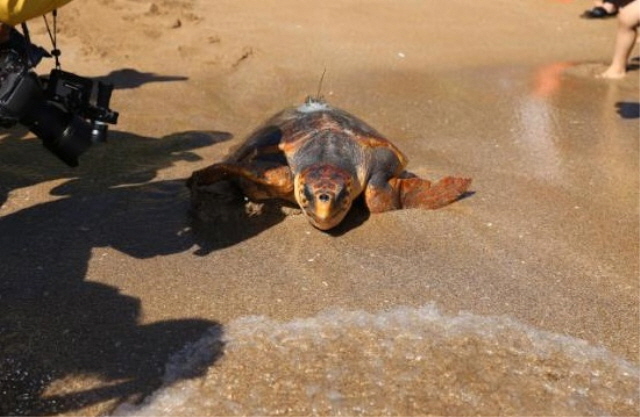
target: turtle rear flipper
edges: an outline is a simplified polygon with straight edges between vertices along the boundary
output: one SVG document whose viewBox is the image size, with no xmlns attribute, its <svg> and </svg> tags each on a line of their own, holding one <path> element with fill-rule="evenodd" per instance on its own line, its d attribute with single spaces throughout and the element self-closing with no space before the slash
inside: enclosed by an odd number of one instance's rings
<svg viewBox="0 0 640 417">
<path fill-rule="evenodd" d="M 373 213 L 405 208 L 437 209 L 447 205 L 457 200 L 467 192 L 472 179 L 455 177 L 446 177 L 435 183 L 416 177 L 406 175 L 401 178 L 391 178 L 386 184 L 377 185 L 371 182 L 365 191 L 365 201 L 369 209 Z"/>
</svg>

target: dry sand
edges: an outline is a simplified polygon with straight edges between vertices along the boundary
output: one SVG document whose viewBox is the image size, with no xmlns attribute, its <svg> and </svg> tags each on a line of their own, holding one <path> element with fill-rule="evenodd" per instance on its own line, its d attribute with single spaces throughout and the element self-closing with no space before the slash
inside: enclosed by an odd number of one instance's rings
<svg viewBox="0 0 640 417">
<path fill-rule="evenodd" d="M 282 321 L 311 317 L 330 308 L 375 312 L 434 304 L 445 315 L 466 311 L 479 316 L 504 316 L 537 329 L 583 340 L 637 366 L 639 361 L 638 244 L 638 70 L 619 82 L 594 79 L 611 55 L 616 20 L 586 21 L 577 17 L 590 2 L 483 0 L 420 1 L 198 0 L 78 0 L 60 10 L 59 23 L 63 69 L 91 77 L 105 77 L 116 85 L 111 107 L 121 112 L 118 125 L 111 128 L 109 144 L 89 149 L 75 170 L 54 159 L 27 131 L 17 128 L 0 137 L 0 388 L 0 412 L 12 414 L 98 414 L 111 412 L 120 402 L 140 400 L 160 387 L 169 356 L 213 327 L 223 332 L 229 322 L 254 314 Z M 357 211 L 336 234 L 314 230 L 302 216 L 267 215 L 250 218 L 235 217 L 222 224 L 193 221 L 189 215 L 189 194 L 183 183 L 191 172 L 221 159 L 268 116 L 313 94 L 326 68 L 322 94 L 333 104 L 358 115 L 394 141 L 410 157 L 409 169 L 429 179 L 451 174 L 474 177 L 472 196 L 439 211 L 401 211 L 372 216 Z M 478 408 L 478 412 L 516 414 L 533 408 Z M 33 22 L 34 41 L 49 46 L 42 24 Z M 474 408 L 434 408 L 440 414 L 473 413 Z M 239 379 L 245 371 L 250 385 L 253 370 L 235 367 Z M 613 408 L 606 412 L 624 414 L 629 408 Z M 396 408 L 396 415 L 413 411 L 408 408 Z M 637 411 L 638 401 L 632 398 L 629 407 Z"/>
</svg>

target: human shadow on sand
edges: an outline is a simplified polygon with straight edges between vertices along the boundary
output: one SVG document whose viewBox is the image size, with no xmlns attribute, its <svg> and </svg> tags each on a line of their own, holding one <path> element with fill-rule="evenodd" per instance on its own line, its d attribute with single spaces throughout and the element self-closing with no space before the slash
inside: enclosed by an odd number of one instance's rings
<svg viewBox="0 0 640 417">
<path fill-rule="evenodd" d="M 231 139 L 231 135 L 223 132 L 184 132 L 157 139 L 113 131 L 108 145 L 94 147 L 80 158 L 80 167 L 73 169 L 67 167 L 41 147 L 38 139 L 23 139 L 24 132 L 13 131 L 0 138 L 0 181 L 4 204 L 0 221 L 0 384 L 0 415 L 47 415 L 83 409 L 89 405 L 140 400 L 160 386 L 166 362 L 189 342 L 199 339 L 207 331 L 221 332 L 218 322 L 198 319 L 179 319 L 141 324 L 142 301 L 106 284 L 86 280 L 90 260 L 99 263 L 101 248 L 112 248 L 138 260 L 188 251 L 195 245 L 188 218 L 189 195 L 183 180 L 154 181 L 160 170 L 180 161 L 194 161 L 200 159 L 192 150 Z M 126 280 L 135 281 L 137 272 L 107 263 L 98 271 L 106 276 L 127 274 Z M 39 204 L 32 203 L 35 188 L 19 190 L 37 184 L 40 191 L 49 189 L 53 197 L 39 196 Z M 202 359 L 209 364 L 215 360 L 221 350 L 212 349 L 210 357 Z M 159 273 L 153 285 L 163 286 L 163 276 Z M 188 376 L 196 376 L 203 368 L 197 368 Z M 79 380 L 84 380 L 80 387 L 72 385 Z"/>
</svg>

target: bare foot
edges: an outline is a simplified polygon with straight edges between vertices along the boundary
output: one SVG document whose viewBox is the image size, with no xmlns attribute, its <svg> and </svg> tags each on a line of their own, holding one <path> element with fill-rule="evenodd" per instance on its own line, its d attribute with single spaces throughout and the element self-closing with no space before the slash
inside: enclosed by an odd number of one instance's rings
<svg viewBox="0 0 640 417">
<path fill-rule="evenodd" d="M 618 11 L 616 5 L 610 2 L 603 2 L 601 6 L 602 7 L 606 10 L 608 14 L 613 14 L 617 12 Z"/>
<path fill-rule="evenodd" d="M 626 69 L 624 69 L 614 68 L 610 66 L 610 67 L 602 73 L 597 76 L 598 78 L 611 79 L 621 79 L 625 77 L 626 73 Z"/>
</svg>

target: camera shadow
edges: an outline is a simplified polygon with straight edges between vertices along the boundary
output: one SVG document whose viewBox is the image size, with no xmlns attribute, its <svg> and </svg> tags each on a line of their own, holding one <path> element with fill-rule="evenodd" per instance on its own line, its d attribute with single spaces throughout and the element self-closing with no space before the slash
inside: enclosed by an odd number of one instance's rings
<svg viewBox="0 0 640 417">
<path fill-rule="evenodd" d="M 145 84 L 155 82 L 167 82 L 184 81 L 188 80 L 188 77 L 182 76 L 176 76 L 160 75 L 155 73 L 145 72 L 141 72 L 132 68 L 124 68 L 119 70 L 113 71 L 106 75 L 94 78 L 97 81 L 112 83 L 115 89 L 128 89 L 137 88 Z"/>
<path fill-rule="evenodd" d="M 189 191 L 182 180 L 154 180 L 160 170 L 181 161 L 195 161 L 201 159 L 193 150 L 230 140 L 231 135 L 225 132 L 181 132 L 158 139 L 116 131 L 111 132 L 109 144 L 94 147 L 82 157 L 79 168 L 69 168 L 43 149 L 39 140 L 26 138 L 26 131 L 14 129 L 0 139 L 0 180 L 3 206 L 0 215 L 0 389 L 0 415 L 50 415 L 107 403 L 114 407 L 123 401 L 141 400 L 161 385 L 165 365 L 169 358 L 190 342 L 200 339 L 205 332 L 213 332 L 217 341 L 222 332 L 220 324 L 210 320 L 188 318 L 141 324 L 141 299 L 121 293 L 118 288 L 85 279 L 94 248 L 111 247 L 139 260 L 190 251 L 197 242 L 189 231 Z M 197 376 L 220 355 L 220 343 L 213 348 L 204 365 L 183 377 Z M 72 382 L 79 378 L 97 381 L 74 388 Z M 39 189 L 48 190 L 54 196 L 29 194 Z M 157 276 L 157 284 L 162 286 L 162 276 Z M 56 386 L 55 395 L 48 394 Z M 135 270 L 130 279 L 137 279 Z"/>
</svg>

